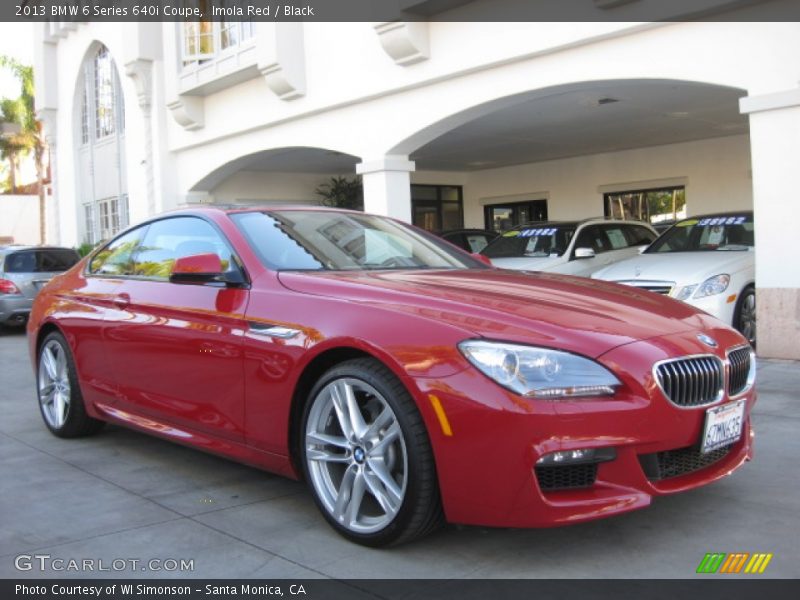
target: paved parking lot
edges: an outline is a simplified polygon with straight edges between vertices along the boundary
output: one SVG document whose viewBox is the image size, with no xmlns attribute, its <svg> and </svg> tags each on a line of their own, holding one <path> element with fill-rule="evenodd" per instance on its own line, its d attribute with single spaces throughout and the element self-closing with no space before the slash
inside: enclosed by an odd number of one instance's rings
<svg viewBox="0 0 800 600">
<path fill-rule="evenodd" d="M 594 577 L 690 578 L 706 552 L 774 552 L 766 574 L 771 577 L 800 577 L 800 497 L 797 483 L 800 419 L 796 390 L 800 389 L 800 364 L 786 361 L 761 361 L 759 371 L 760 400 L 755 410 L 756 458 L 732 477 L 703 489 L 657 500 L 652 507 L 621 517 L 565 528 L 542 530 L 506 530 L 451 526 L 414 544 L 388 550 L 370 550 L 348 543 L 333 532 L 319 515 L 304 485 L 117 427 L 108 427 L 97 437 L 66 441 L 51 436 L 40 421 L 24 333 L 0 331 L 0 477 L 0 577 L 43 577 L 39 570 L 16 571 L 15 556 L 45 554 L 66 560 L 101 559 L 108 565 L 115 559 L 194 559 L 193 577 L 274 578 L 561 578 Z M 105 573 L 101 576 L 178 577 L 187 573 L 140 570 Z M 48 571 L 45 576 L 81 577 L 92 573 Z"/>
</svg>

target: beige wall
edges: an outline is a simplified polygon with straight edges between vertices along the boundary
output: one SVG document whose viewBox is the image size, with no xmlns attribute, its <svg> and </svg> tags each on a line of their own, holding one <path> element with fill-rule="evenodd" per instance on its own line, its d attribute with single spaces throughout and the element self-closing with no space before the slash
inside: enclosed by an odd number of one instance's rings
<svg viewBox="0 0 800 600">
<path fill-rule="evenodd" d="M 14 243 L 23 244 L 39 244 L 39 219 L 38 196 L 30 195 L 0 195 L 0 237 L 12 237 Z"/>
<path fill-rule="evenodd" d="M 518 200 L 544 198 L 548 199 L 548 215 L 550 219 L 571 219 L 603 215 L 603 193 L 677 183 L 686 185 L 687 209 L 690 214 L 746 208 L 752 208 L 752 186 L 750 168 L 749 140 L 747 136 L 731 136 L 700 141 L 578 157 L 468 173 L 464 184 L 465 208 L 465 227 L 483 227 L 483 205 L 505 200 Z M 449 180 L 439 177 L 437 183 L 456 183 L 463 180 L 463 174 L 456 174 Z"/>
<path fill-rule="evenodd" d="M 548 212 L 550 220 L 583 218 L 603 215 L 603 192 L 685 184 L 688 214 L 752 208 L 752 187 L 748 136 L 730 136 L 693 142 L 645 148 L 471 172 L 419 171 L 411 173 L 411 183 L 421 184 L 462 185 L 464 192 L 465 227 L 483 227 L 483 204 L 544 198 L 548 200 Z M 215 202 L 236 202 L 247 201 L 319 203 L 315 188 L 329 179 L 330 175 L 317 174 L 241 171 L 231 176 L 211 192 Z"/>
<path fill-rule="evenodd" d="M 329 180 L 331 176 L 322 174 L 290 173 L 278 173 L 251 171 L 239 171 L 224 181 L 211 192 L 214 201 L 222 203 L 228 202 L 257 201 L 268 203 L 307 203 L 318 204 L 320 198 L 314 192 L 317 186 Z"/>
</svg>

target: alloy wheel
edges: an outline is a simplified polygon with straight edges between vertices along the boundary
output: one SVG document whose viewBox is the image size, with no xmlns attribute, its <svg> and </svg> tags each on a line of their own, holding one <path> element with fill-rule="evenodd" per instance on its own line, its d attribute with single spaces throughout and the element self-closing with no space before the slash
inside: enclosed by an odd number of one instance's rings
<svg viewBox="0 0 800 600">
<path fill-rule="evenodd" d="M 747 339 L 752 345 L 756 339 L 756 305 L 755 294 L 751 292 L 742 300 L 742 304 L 740 308 L 739 321 L 738 326 L 739 330 Z"/>
<path fill-rule="evenodd" d="M 342 377 L 329 382 L 314 398 L 305 429 L 305 456 L 311 482 L 323 506 L 334 520 L 344 528 L 354 533 L 367 534 L 383 530 L 394 520 L 401 508 L 406 494 L 408 479 L 408 455 L 404 436 L 396 415 L 387 401 L 377 390 L 365 382 L 354 378 Z"/>
<path fill-rule="evenodd" d="M 55 340 L 50 340 L 43 347 L 40 354 L 38 374 L 38 391 L 43 415 L 50 426 L 55 429 L 61 429 L 66 422 L 70 406 L 71 396 L 71 387 L 68 370 L 66 352 L 59 342 Z"/>
</svg>

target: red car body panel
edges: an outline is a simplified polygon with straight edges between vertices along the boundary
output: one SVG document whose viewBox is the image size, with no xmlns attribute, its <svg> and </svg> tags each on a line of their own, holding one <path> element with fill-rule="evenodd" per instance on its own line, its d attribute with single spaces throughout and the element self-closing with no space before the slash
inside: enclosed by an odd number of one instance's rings
<svg viewBox="0 0 800 600">
<path fill-rule="evenodd" d="M 35 366 L 41 333 L 55 326 L 64 333 L 72 350 L 88 412 L 93 415 L 296 478 L 292 430 L 298 391 L 306 371 L 330 352 L 359 352 L 379 359 L 402 381 L 414 399 L 425 422 L 433 449 L 446 518 L 452 522 L 500 526 L 548 526 L 584 521 L 647 506 L 653 497 L 703 485 L 728 474 L 753 454 L 749 414 L 757 395 L 753 388 L 741 396 L 747 400 L 745 433 L 724 459 L 701 471 L 660 481 L 647 480 L 638 455 L 691 446 L 701 435 L 706 409 L 682 409 L 667 401 L 654 379 L 653 366 L 659 360 L 703 353 L 725 358 L 725 350 L 747 343 L 737 332 L 689 306 L 654 294 L 590 279 L 485 269 L 446 271 L 272 272 L 260 261 L 224 210 L 209 209 L 185 212 L 214 222 L 238 254 L 250 279 L 249 290 L 86 275 L 84 261 L 49 284 L 35 302 L 29 323 L 30 354 Z M 512 393 L 480 373 L 457 349 L 458 342 L 478 337 L 561 349 L 593 358 L 613 372 L 623 385 L 614 397 L 560 401 L 532 400 Z M 557 450 L 615 447 L 617 459 L 599 464 L 596 484 L 586 489 L 542 492 L 533 471 L 539 457 Z M 265 338 L 253 329 L 257 324 L 288 326 L 301 332 L 291 339 Z M 430 398 L 439 400 L 451 430 L 446 432 Z M 700 344 L 696 335 L 703 332 L 719 342 L 716 350 Z"/>
</svg>

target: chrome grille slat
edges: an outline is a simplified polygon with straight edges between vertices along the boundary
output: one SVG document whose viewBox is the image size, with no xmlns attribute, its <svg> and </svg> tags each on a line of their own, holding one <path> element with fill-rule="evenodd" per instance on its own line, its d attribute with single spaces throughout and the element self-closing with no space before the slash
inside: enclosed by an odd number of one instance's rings
<svg viewBox="0 0 800 600">
<path fill-rule="evenodd" d="M 724 366 L 720 359 L 712 355 L 702 355 L 675 359 L 658 363 L 655 368 L 656 379 L 665 396 L 674 404 L 681 407 L 694 407 L 714 403 L 722 397 L 723 390 Z"/>
<path fill-rule="evenodd" d="M 749 346 L 745 346 L 730 351 L 728 355 L 729 366 L 728 387 L 728 391 L 729 395 L 734 396 L 742 392 L 747 388 L 751 365 L 751 350 Z"/>
<path fill-rule="evenodd" d="M 662 295 L 669 295 L 672 291 L 675 285 L 675 282 L 663 281 L 653 281 L 631 280 L 618 280 L 615 282 Z"/>
</svg>

